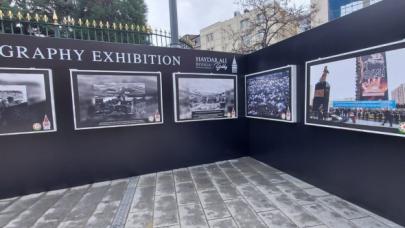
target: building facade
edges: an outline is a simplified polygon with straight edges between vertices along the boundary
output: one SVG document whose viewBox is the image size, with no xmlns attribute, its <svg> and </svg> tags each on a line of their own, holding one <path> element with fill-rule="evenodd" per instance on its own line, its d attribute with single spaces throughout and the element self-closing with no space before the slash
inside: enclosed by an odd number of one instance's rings
<svg viewBox="0 0 405 228">
<path fill-rule="evenodd" d="M 312 22 L 312 28 L 322 24 L 336 19 L 340 17 L 344 16 L 361 9 L 381 1 L 383 0 L 311 0 L 311 4 L 315 6 L 317 10 Z"/>
<path fill-rule="evenodd" d="M 265 19 L 263 17 L 258 11 L 253 10 L 251 11 L 245 10 L 243 14 L 238 12 L 234 12 L 234 17 L 225 21 L 218 22 L 200 30 L 201 49 L 204 50 L 231 52 L 237 52 L 248 53 L 261 48 L 260 43 L 265 36 L 257 24 L 264 24 L 260 21 Z M 270 40 L 270 44 L 275 43 L 296 34 L 301 30 L 305 30 L 307 25 L 304 23 L 300 24 L 298 23 L 295 25 L 287 25 L 285 30 Z M 280 13 L 284 11 L 280 8 L 278 8 Z M 277 30 L 277 26 L 274 26 L 273 30 Z"/>
<path fill-rule="evenodd" d="M 392 100 L 395 100 L 398 105 L 404 105 L 405 103 L 405 84 L 401 84 L 400 86 L 393 90 L 391 94 L 392 98 Z"/>
</svg>

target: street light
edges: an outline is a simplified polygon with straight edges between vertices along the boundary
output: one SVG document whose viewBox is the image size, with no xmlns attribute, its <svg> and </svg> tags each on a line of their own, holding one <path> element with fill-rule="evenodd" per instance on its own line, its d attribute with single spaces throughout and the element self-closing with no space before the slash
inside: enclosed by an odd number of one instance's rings
<svg viewBox="0 0 405 228">
<path fill-rule="evenodd" d="M 178 48 L 180 48 L 181 47 L 179 41 L 178 28 L 177 9 L 177 0 L 169 0 L 170 21 L 171 35 L 171 47 Z"/>
</svg>

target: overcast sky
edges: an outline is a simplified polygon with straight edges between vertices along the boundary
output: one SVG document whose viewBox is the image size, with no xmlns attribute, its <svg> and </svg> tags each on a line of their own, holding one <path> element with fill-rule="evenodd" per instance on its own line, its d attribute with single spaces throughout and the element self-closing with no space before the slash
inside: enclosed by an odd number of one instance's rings
<svg viewBox="0 0 405 228">
<path fill-rule="evenodd" d="M 190 34 L 199 34 L 200 29 L 208 26 L 216 22 L 225 20 L 233 17 L 233 12 L 240 9 L 234 4 L 235 0 L 177 0 L 179 28 L 179 35 Z M 148 8 L 148 24 L 154 28 L 170 30 L 169 8 L 168 4 L 169 0 L 144 0 Z M 309 4 L 310 0 L 292 0 L 299 4 Z"/>
</svg>

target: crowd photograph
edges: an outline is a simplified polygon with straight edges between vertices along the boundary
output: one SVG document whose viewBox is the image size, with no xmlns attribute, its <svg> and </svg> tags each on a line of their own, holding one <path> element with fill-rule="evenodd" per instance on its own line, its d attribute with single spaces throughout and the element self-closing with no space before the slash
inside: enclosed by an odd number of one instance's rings
<svg viewBox="0 0 405 228">
<path fill-rule="evenodd" d="M 248 116 L 257 117 L 287 120 L 291 120 L 291 88 L 290 83 L 291 79 L 290 74 L 290 70 L 283 70 L 276 72 L 269 72 L 264 74 L 248 76 L 246 79 L 247 113 Z"/>
</svg>

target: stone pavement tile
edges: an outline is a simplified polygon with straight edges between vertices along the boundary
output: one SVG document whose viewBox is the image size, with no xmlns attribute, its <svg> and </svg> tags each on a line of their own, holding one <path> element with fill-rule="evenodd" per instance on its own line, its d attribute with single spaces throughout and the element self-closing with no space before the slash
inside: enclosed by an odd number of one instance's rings
<svg viewBox="0 0 405 228">
<path fill-rule="evenodd" d="M 91 186 L 76 205 L 60 224 L 58 228 L 69 228 L 84 227 L 90 217 L 93 213 L 97 206 L 101 201 L 104 195 L 110 186 L 111 182 L 107 180 L 107 182 L 96 183 L 91 185 Z"/>
<path fill-rule="evenodd" d="M 182 182 L 178 184 L 176 182 L 176 188 L 177 200 L 179 205 L 190 204 L 196 204 L 200 203 L 198 196 L 194 187 L 194 184 L 191 182 Z"/>
<path fill-rule="evenodd" d="M 256 174 L 258 175 L 254 175 L 248 178 L 248 180 L 265 194 L 276 194 L 281 193 L 280 189 L 278 188 L 277 188 L 276 184 L 275 184 L 271 182 L 263 176 L 260 174 Z"/>
<path fill-rule="evenodd" d="M 179 223 L 177 204 L 175 195 L 159 195 L 161 196 L 156 196 L 155 200 L 154 209 L 153 225 L 156 227 L 178 225 Z"/>
<path fill-rule="evenodd" d="M 0 199 L 0 202 L 9 201 L 13 201 L 19 198 L 20 198 L 20 196 L 16 196 L 14 197 L 8 198 Z"/>
<path fill-rule="evenodd" d="M 236 223 L 239 227 L 246 228 L 265 228 L 267 227 L 261 220 L 255 212 L 251 209 L 247 203 L 240 199 L 236 199 L 238 200 L 233 200 L 227 201 L 225 202 L 230 212 Z"/>
<path fill-rule="evenodd" d="M 181 183 L 176 183 L 175 188 L 176 186 L 176 193 L 183 193 L 192 192 L 196 191 L 194 185 L 194 183 L 192 182 L 183 182 Z"/>
<path fill-rule="evenodd" d="M 346 201 L 335 196 L 329 196 L 320 198 L 318 200 L 326 206 L 333 209 L 334 210 L 345 218 L 348 219 L 352 219 L 366 217 L 367 215 L 366 213 L 360 210 L 356 207 L 352 206 L 352 204 L 351 204 Z"/>
<path fill-rule="evenodd" d="M 34 194 L 23 196 L 14 202 L 3 210 L 0 215 L 0 227 L 4 227 L 6 225 L 13 219 L 17 217 L 18 215 L 31 206 L 40 199 L 43 195 L 43 193 L 36 193 L 38 194 Z"/>
<path fill-rule="evenodd" d="M 218 164 L 212 163 L 210 164 L 208 164 L 204 165 L 205 170 L 210 174 L 213 176 L 220 175 L 222 175 L 222 171 L 221 170 L 217 165 Z"/>
<path fill-rule="evenodd" d="M 151 186 L 147 187 L 137 187 L 135 192 L 130 211 L 130 213 L 134 213 L 147 212 L 153 213 L 154 205 L 155 192 L 155 188 L 154 186 Z"/>
<path fill-rule="evenodd" d="M 140 176 L 139 179 L 137 186 L 139 187 L 143 187 L 154 186 L 156 185 L 156 173 L 152 173 L 154 174 L 148 174 Z"/>
<path fill-rule="evenodd" d="M 223 202 L 223 201 L 217 190 L 213 189 L 214 190 L 210 190 L 198 191 L 198 195 L 203 206 L 205 208 L 206 205 L 208 204 L 219 203 Z"/>
<path fill-rule="evenodd" d="M 241 196 L 236 187 L 232 184 L 228 184 L 226 185 L 216 185 L 216 189 L 217 189 L 221 197 L 224 201 L 227 200 L 237 199 L 237 198 L 241 197 Z"/>
<path fill-rule="evenodd" d="M 376 228 L 388 228 L 391 226 L 386 225 L 383 223 L 379 221 L 374 218 L 370 217 L 363 217 L 365 218 L 353 219 L 350 221 L 359 227 Z"/>
<path fill-rule="evenodd" d="M 28 228 L 32 227 L 37 220 L 52 206 L 63 196 L 66 191 L 66 189 L 62 189 L 62 190 L 51 191 L 46 193 L 37 201 L 30 207 L 25 210 L 15 218 L 6 225 L 5 228 Z"/>
<path fill-rule="evenodd" d="M 214 185 L 209 177 L 199 178 L 195 178 L 193 177 L 196 189 L 199 191 L 211 189 L 213 189 L 215 188 Z"/>
<path fill-rule="evenodd" d="M 209 222 L 210 228 L 238 228 L 233 218 L 227 218 L 223 219 L 211 220 Z"/>
<path fill-rule="evenodd" d="M 181 168 L 183 169 L 179 169 L 173 170 L 173 171 L 175 182 L 176 183 L 188 182 L 192 181 L 190 172 L 189 171 L 187 168 Z"/>
<path fill-rule="evenodd" d="M 188 192 L 184 193 L 178 193 L 177 196 L 178 203 L 179 205 L 192 204 L 199 204 L 200 202 L 198 196 L 196 192 Z"/>
<path fill-rule="evenodd" d="M 218 166 L 215 163 L 210 165 L 205 166 L 209 176 L 214 184 L 214 185 L 218 185 L 231 184 L 231 182 Z"/>
<path fill-rule="evenodd" d="M 317 197 L 321 197 L 330 195 L 329 193 L 321 189 L 314 187 L 316 188 L 312 188 L 304 189 L 305 192 L 312 196 Z"/>
<path fill-rule="evenodd" d="M 269 183 L 265 185 L 260 185 L 256 186 L 258 189 L 266 195 L 273 194 L 281 194 L 282 192 L 275 184 Z"/>
<path fill-rule="evenodd" d="M 240 171 L 245 177 L 248 177 L 259 174 L 258 173 L 258 171 L 253 168 L 246 163 L 241 160 L 242 159 L 237 159 L 230 163 L 234 166 L 234 167 Z"/>
<path fill-rule="evenodd" d="M 35 228 L 48 228 L 57 227 L 59 224 L 67 215 L 82 197 L 86 192 L 90 185 L 83 185 L 85 186 L 80 186 L 69 189 L 59 200 L 40 217 L 32 227 Z"/>
<path fill-rule="evenodd" d="M 92 228 L 107 227 L 111 225 L 118 208 L 127 188 L 128 184 L 128 180 L 120 180 L 116 181 L 112 181 L 111 185 L 102 200 L 98 205 L 93 214 L 89 219 L 85 227 L 88 228 Z"/>
<path fill-rule="evenodd" d="M 206 171 L 204 166 L 202 165 L 198 166 L 196 166 L 190 167 L 188 168 L 191 174 L 191 175 L 194 179 L 199 178 L 208 178 L 208 173 Z"/>
<path fill-rule="evenodd" d="M 202 208 L 200 204 L 193 204 L 189 205 L 183 205 L 179 206 L 179 210 L 180 220 L 181 227 L 194 228 L 208 228 L 208 224 L 204 213 Z"/>
<path fill-rule="evenodd" d="M 153 213 L 149 212 L 139 212 L 137 213 L 129 213 L 125 224 L 125 228 L 153 228 Z"/>
<path fill-rule="evenodd" d="M 371 217 L 386 225 L 391 228 L 403 228 L 403 226 L 401 226 L 385 218 L 370 212 L 366 211 L 370 216 Z M 363 209 L 364 211 L 366 210 L 364 209 Z"/>
<path fill-rule="evenodd" d="M 204 208 L 204 211 L 206 216 L 208 220 L 220 219 L 229 217 L 231 216 L 225 204 L 226 203 L 215 203 L 213 204 L 206 204 Z"/>
<path fill-rule="evenodd" d="M 295 200 L 301 204 L 301 205 L 312 204 L 316 202 L 316 197 L 310 195 L 302 189 L 289 182 L 283 182 L 277 184 L 277 189 L 278 187 L 281 191 L 282 192 L 287 195 L 291 198 Z"/>
<path fill-rule="evenodd" d="M 285 228 L 298 228 L 298 226 L 291 221 L 288 217 L 284 215 L 281 211 L 277 210 L 274 210 L 272 211 L 263 212 L 259 213 L 259 215 L 266 224 L 266 225 L 270 227 Z"/>
<path fill-rule="evenodd" d="M 157 174 L 156 191 L 156 195 L 170 195 L 175 193 L 174 180 L 173 174 L 171 171 L 168 171 L 164 172 L 160 172 Z"/>
<path fill-rule="evenodd" d="M 0 200 L 0 213 L 1 215 L 1 211 L 8 207 L 10 205 L 16 200 L 19 198 L 17 197 L 12 198 L 4 199 Z"/>
<path fill-rule="evenodd" d="M 253 186 L 249 184 L 248 185 L 238 186 L 237 188 L 239 191 L 254 210 L 256 212 L 260 212 L 272 210 L 276 209 L 276 208 L 272 202 L 261 192 Z"/>
<path fill-rule="evenodd" d="M 237 169 L 229 162 L 225 162 L 223 163 L 219 163 L 218 165 L 229 179 L 231 180 L 231 182 L 237 185 L 248 184 L 249 182 L 246 177 L 243 176 L 241 172 Z"/>
<path fill-rule="evenodd" d="M 292 183 L 298 187 L 303 189 L 308 188 L 314 188 L 314 186 L 307 183 L 297 178 L 287 174 L 281 174 L 280 176 L 288 181 Z"/>
<path fill-rule="evenodd" d="M 275 183 L 286 182 L 286 179 L 283 178 L 279 175 L 283 173 L 263 163 L 259 162 L 251 163 L 253 162 L 248 162 L 249 165 L 256 170 L 267 179 L 272 183 Z"/>
<path fill-rule="evenodd" d="M 222 177 L 212 177 L 211 180 L 212 178 L 212 182 L 215 186 L 224 185 L 231 185 L 233 184 L 227 176 L 223 175 Z"/>
<path fill-rule="evenodd" d="M 302 206 L 286 195 L 284 194 L 274 194 L 272 195 L 266 195 L 274 204 L 277 208 L 297 225 L 300 227 L 306 227 L 320 225 L 324 225 L 321 221 L 305 210 L 303 206 Z"/>
<path fill-rule="evenodd" d="M 241 157 L 240 160 L 251 166 L 255 168 L 255 169 L 258 168 L 264 171 L 264 170 L 269 172 L 276 173 L 284 173 L 279 170 L 266 164 L 265 163 L 250 157 Z"/>
<path fill-rule="evenodd" d="M 322 205 L 318 204 L 314 204 L 312 205 L 308 205 L 304 206 L 305 209 L 311 213 L 326 225 L 330 228 L 359 228 L 358 226 L 346 219 L 342 216 L 334 211 Z"/>
</svg>

